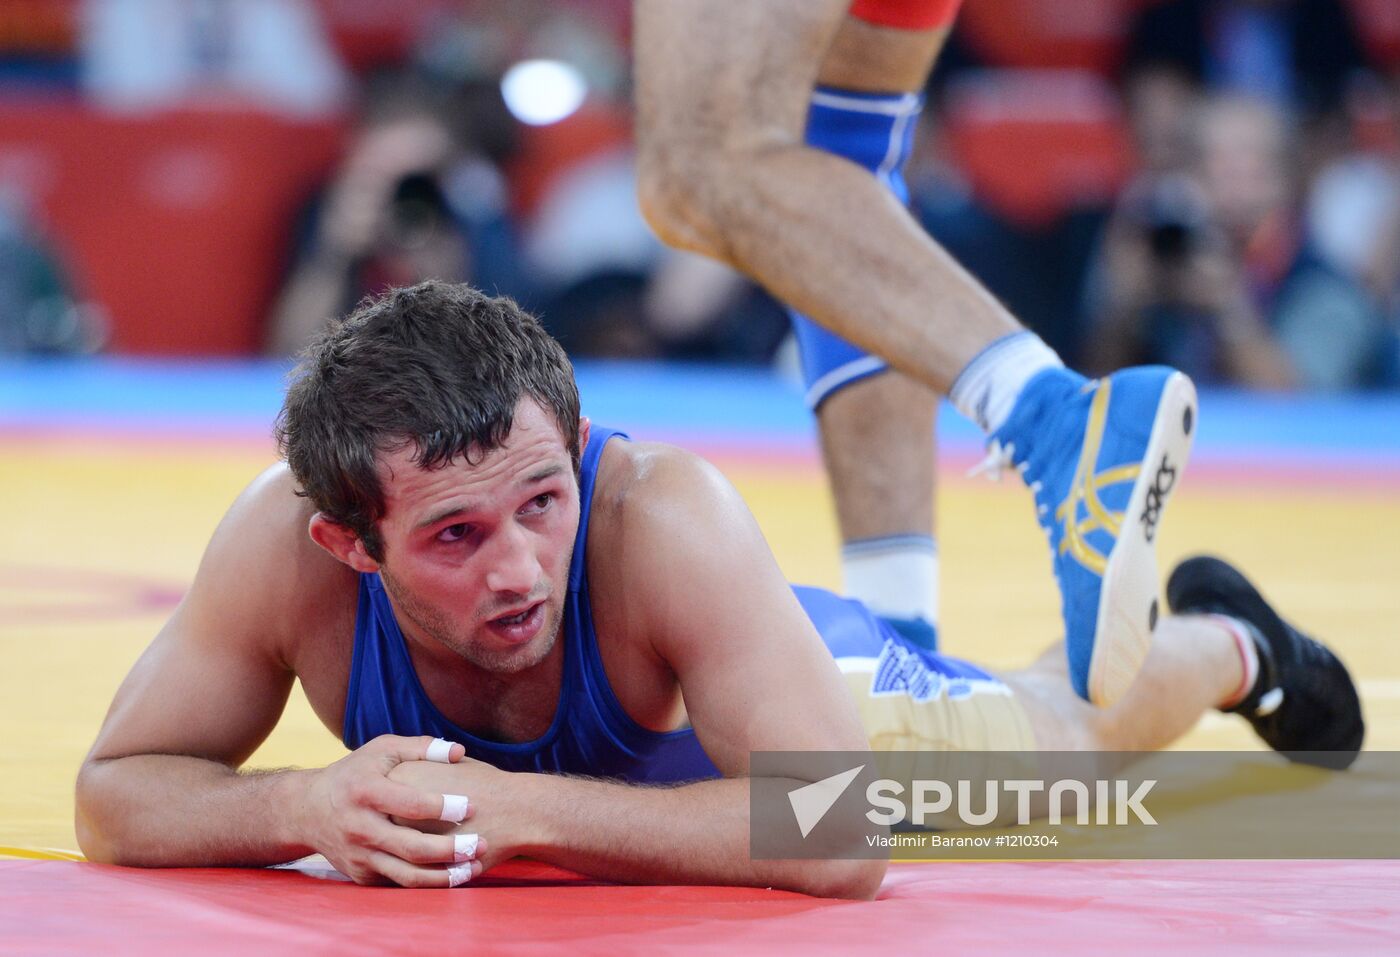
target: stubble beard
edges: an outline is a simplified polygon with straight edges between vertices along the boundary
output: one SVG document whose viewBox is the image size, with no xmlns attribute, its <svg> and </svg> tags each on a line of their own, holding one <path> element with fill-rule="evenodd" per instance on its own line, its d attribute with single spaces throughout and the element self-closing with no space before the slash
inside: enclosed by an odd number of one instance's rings
<svg viewBox="0 0 1400 957">
<path fill-rule="evenodd" d="M 471 633 L 463 631 L 454 620 L 440 609 L 421 601 L 408 590 L 399 586 L 385 567 L 381 566 L 380 575 L 386 590 L 393 599 L 395 608 L 423 634 L 456 654 L 474 667 L 495 674 L 515 674 L 536 666 L 546 658 L 554 647 L 562 630 L 562 609 L 555 607 L 551 598 L 546 600 L 545 613 L 548 617 L 537 636 L 525 645 L 508 649 L 494 649 L 472 640 Z"/>
</svg>

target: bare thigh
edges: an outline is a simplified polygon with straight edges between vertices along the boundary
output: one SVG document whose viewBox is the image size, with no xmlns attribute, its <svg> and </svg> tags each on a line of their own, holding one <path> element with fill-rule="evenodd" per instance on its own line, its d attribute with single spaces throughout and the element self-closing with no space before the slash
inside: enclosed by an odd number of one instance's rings
<svg viewBox="0 0 1400 957">
<path fill-rule="evenodd" d="M 843 23 L 849 0 L 637 0 L 635 5 L 634 54 L 639 143 L 645 152 L 656 137 L 699 141 L 706 144 L 740 149 L 763 145 L 766 141 L 793 142 L 802 138 L 810 94 L 817 81 L 819 68 Z"/>
<path fill-rule="evenodd" d="M 760 145 L 767 136 L 794 142 L 802 137 L 811 92 L 818 82 L 862 91 L 903 91 L 921 88 L 947 36 L 947 29 L 913 31 L 877 26 L 846 16 L 849 0 L 745 0 L 723 4 L 713 0 L 635 0 L 634 49 L 639 135 L 644 149 L 652 135 L 685 136 L 731 146 Z"/>
</svg>

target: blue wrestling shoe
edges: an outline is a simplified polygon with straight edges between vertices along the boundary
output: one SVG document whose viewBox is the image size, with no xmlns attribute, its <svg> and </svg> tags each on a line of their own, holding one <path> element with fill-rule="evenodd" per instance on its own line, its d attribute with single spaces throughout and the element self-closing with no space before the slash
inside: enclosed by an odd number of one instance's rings
<svg viewBox="0 0 1400 957">
<path fill-rule="evenodd" d="M 1049 538 L 1055 575 L 1060 591 L 1071 682 L 1078 695 L 1104 708 L 1116 701 L 1131 684 L 1146 656 L 1158 613 L 1158 576 L 1154 540 L 1164 507 L 1178 483 L 1189 454 L 1196 411 L 1195 387 L 1186 375 L 1167 367 L 1141 367 L 1121 371 L 1103 379 L 1090 380 L 1060 367 L 1043 371 L 1026 384 L 1005 424 L 990 437 L 988 460 L 976 469 L 999 475 L 1002 468 L 1014 464 L 1034 495 L 1040 523 Z"/>
</svg>

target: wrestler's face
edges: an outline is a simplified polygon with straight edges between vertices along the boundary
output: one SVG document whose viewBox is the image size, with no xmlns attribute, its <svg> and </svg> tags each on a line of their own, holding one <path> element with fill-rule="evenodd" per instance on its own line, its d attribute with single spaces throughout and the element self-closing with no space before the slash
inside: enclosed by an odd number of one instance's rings
<svg viewBox="0 0 1400 957">
<path fill-rule="evenodd" d="M 459 457 L 444 467 L 425 470 L 414 464 L 412 447 L 379 456 L 386 508 L 379 526 L 385 548 L 380 573 L 406 635 L 434 652 L 443 647 L 481 669 L 501 673 L 519 672 L 540 663 L 553 648 L 562 624 L 570 559 L 580 515 L 578 487 L 568 447 L 554 419 L 533 400 L 525 398 L 516 409 L 512 430 L 502 445 L 471 465 Z"/>
</svg>

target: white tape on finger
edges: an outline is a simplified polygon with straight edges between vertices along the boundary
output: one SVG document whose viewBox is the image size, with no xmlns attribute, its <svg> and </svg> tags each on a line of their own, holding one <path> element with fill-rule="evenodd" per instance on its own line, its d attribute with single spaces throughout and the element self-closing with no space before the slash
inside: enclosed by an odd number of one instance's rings
<svg viewBox="0 0 1400 957">
<path fill-rule="evenodd" d="M 449 886 L 455 888 L 463 885 L 469 882 L 472 877 L 472 865 L 469 863 L 459 865 L 447 868 L 449 879 Z"/>
<path fill-rule="evenodd" d="M 454 743 L 441 738 L 434 738 L 428 746 L 425 758 L 427 761 L 439 763 L 451 763 L 450 754 Z"/>
<path fill-rule="evenodd" d="M 454 836 L 454 862 L 459 863 L 472 860 L 476 856 L 479 840 L 478 835 L 473 833 L 459 834 Z"/>
<path fill-rule="evenodd" d="M 461 823 L 467 816 L 469 805 L 468 797 L 464 795 L 443 794 L 443 807 L 438 819 L 442 821 L 452 823 Z"/>
</svg>

